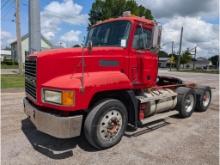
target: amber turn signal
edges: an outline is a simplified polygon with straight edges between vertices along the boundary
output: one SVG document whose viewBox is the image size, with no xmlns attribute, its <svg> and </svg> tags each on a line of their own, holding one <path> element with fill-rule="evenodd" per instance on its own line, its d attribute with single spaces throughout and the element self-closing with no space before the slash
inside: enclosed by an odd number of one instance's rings
<svg viewBox="0 0 220 165">
<path fill-rule="evenodd" d="M 68 106 L 72 105 L 73 107 L 75 104 L 75 92 L 73 91 L 63 91 L 62 94 L 62 104 Z"/>
</svg>

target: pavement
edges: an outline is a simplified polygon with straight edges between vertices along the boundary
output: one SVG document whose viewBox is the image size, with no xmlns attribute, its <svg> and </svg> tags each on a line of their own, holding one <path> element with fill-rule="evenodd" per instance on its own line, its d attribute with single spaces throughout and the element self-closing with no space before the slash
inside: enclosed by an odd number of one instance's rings
<svg viewBox="0 0 220 165">
<path fill-rule="evenodd" d="M 18 74 L 19 72 L 19 70 L 17 69 L 1 69 L 1 74 Z"/>
<path fill-rule="evenodd" d="M 172 165 L 183 165 L 187 164 L 198 165 L 219 165 L 219 78 L 217 74 L 185 73 L 169 72 L 165 70 L 161 70 L 159 75 L 164 75 L 175 76 L 190 81 L 217 88 L 212 90 L 213 92 L 212 102 L 207 112 L 200 113 L 196 112 L 189 118 L 185 119 L 181 119 L 177 117 L 173 117 L 165 119 L 163 124 L 156 129 L 150 130 L 146 127 L 146 132 L 137 136 L 124 136 L 119 144 L 109 149 L 99 151 L 90 146 L 85 139 L 83 135 L 80 137 L 63 140 L 57 139 L 45 134 L 38 132 L 26 117 L 23 112 L 22 99 L 24 96 L 24 92 L 20 90 L 6 90 L 2 91 L 1 106 L 1 163 L 14 165 L 15 164 L 29 165 L 34 164 L 46 164 L 50 165 L 61 164 L 88 165 L 147 165 Z"/>
</svg>

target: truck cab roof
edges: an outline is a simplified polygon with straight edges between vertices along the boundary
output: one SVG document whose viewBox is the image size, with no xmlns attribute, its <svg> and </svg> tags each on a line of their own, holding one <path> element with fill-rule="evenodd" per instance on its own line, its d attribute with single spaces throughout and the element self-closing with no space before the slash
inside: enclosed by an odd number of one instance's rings
<svg viewBox="0 0 220 165">
<path fill-rule="evenodd" d="M 103 21 L 99 21 L 99 22 L 92 26 L 93 27 L 106 23 L 117 21 L 126 20 L 132 22 L 140 22 L 144 24 L 151 25 L 149 26 L 153 26 L 157 23 L 155 21 L 147 19 L 143 17 L 133 16 L 120 16 L 122 17 L 115 18 L 111 18 Z"/>
</svg>

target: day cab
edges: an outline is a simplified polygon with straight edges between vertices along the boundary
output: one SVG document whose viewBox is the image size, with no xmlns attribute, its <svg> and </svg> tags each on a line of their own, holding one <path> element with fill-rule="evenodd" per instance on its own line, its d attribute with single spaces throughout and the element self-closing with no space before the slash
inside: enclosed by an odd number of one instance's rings
<svg viewBox="0 0 220 165">
<path fill-rule="evenodd" d="M 156 22 L 141 17 L 131 16 L 125 13 L 125 16 L 110 19 L 98 23 L 90 28 L 85 44 L 79 48 L 53 49 L 34 53 L 28 56 L 25 62 L 25 86 L 24 111 L 39 131 L 50 135 L 57 138 L 69 138 L 80 136 L 83 132 L 90 144 L 97 148 L 107 148 L 112 146 L 119 142 L 123 135 L 128 124 L 136 129 L 147 122 L 153 121 L 152 117 L 158 116 L 157 119 L 166 116 L 165 114 L 173 115 L 178 112 L 182 117 L 189 117 L 196 108 L 204 111 L 208 108 L 211 98 L 211 91 L 209 87 L 199 87 L 195 84 L 191 83 L 186 84 L 181 80 L 177 78 L 161 76 L 158 77 L 158 51 L 160 46 L 161 28 Z"/>
</svg>

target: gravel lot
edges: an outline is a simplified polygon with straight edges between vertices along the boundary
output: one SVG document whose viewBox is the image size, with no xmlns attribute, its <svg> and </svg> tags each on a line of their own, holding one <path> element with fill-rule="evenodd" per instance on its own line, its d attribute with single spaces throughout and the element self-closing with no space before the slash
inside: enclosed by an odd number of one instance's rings
<svg viewBox="0 0 220 165">
<path fill-rule="evenodd" d="M 24 93 L 18 90 L 6 90 L 2 91 L 1 114 L 1 126 L 2 164 L 50 164 L 73 164 L 88 165 L 92 164 L 99 165 L 107 164 L 120 165 L 127 164 L 131 165 L 140 164 L 153 164 L 157 165 L 161 164 L 165 164 L 169 165 L 174 164 L 184 164 L 200 165 L 204 164 L 219 165 L 219 99 L 218 74 L 184 73 L 170 72 L 163 70 L 159 72 L 162 75 L 171 75 L 179 77 L 183 79 L 214 87 L 213 92 L 213 99 L 210 107 L 208 111 L 203 113 L 194 113 L 191 118 L 185 119 L 180 119 L 177 117 L 167 118 L 163 123 L 160 128 L 153 130 L 146 129 L 146 133 L 136 136 L 124 136 L 121 142 L 114 147 L 106 150 L 98 151 L 91 147 L 86 141 L 84 137 L 75 138 L 66 140 L 59 140 L 42 133 L 38 132 L 25 116 L 23 112 L 22 100 Z"/>
</svg>

